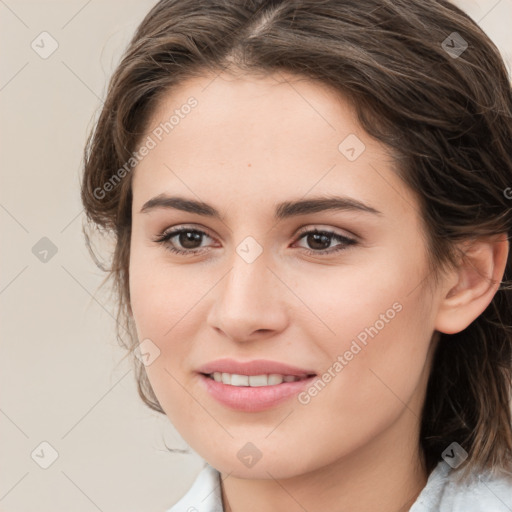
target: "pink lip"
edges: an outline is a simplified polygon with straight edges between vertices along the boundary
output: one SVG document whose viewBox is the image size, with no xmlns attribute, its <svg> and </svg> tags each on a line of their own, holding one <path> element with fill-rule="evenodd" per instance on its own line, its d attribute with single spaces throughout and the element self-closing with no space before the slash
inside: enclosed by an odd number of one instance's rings
<svg viewBox="0 0 512 512">
<path fill-rule="evenodd" d="M 202 366 L 196 370 L 200 373 L 209 374 L 216 372 L 222 372 L 243 375 L 251 375 L 274 374 L 289 375 L 301 377 L 316 374 L 313 370 L 300 368 L 277 362 L 268 360 L 255 360 L 244 362 L 239 362 L 228 358 L 213 361 Z"/>
<path fill-rule="evenodd" d="M 222 404 L 233 409 L 245 412 L 259 412 L 276 406 L 290 399 L 295 396 L 310 384 L 316 375 L 313 371 L 299 368 L 276 362 L 263 360 L 255 360 L 243 363 L 228 359 L 222 359 L 206 364 L 198 369 L 201 383 L 212 397 Z M 243 375 L 253 375 L 272 374 L 291 375 L 304 378 L 302 380 L 293 382 L 285 382 L 275 385 L 260 387 L 241 387 L 228 385 L 215 381 L 206 375 L 215 372 L 222 372 Z"/>
</svg>

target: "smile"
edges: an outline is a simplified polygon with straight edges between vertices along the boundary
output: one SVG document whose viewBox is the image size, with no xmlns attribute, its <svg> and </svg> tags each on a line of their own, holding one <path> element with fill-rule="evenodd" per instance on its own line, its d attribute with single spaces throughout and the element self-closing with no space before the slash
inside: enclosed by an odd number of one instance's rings
<svg viewBox="0 0 512 512">
<path fill-rule="evenodd" d="M 206 375 L 217 382 L 222 382 L 223 384 L 240 387 L 260 387 L 278 385 L 284 383 L 293 382 L 306 379 L 308 375 L 301 376 L 274 374 L 248 375 L 233 374 L 222 372 L 216 372 Z"/>
</svg>

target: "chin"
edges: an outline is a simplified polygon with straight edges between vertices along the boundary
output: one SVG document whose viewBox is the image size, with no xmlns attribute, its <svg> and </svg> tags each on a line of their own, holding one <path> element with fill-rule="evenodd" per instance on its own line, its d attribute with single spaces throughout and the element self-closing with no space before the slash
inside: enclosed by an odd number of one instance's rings
<svg viewBox="0 0 512 512">
<path fill-rule="evenodd" d="M 220 458 L 218 453 L 213 454 L 213 457 L 205 456 L 199 453 L 209 464 L 220 472 L 237 478 L 248 479 L 285 479 L 294 477 L 312 471 L 311 462 L 303 460 L 299 457 L 295 458 L 291 457 L 286 453 L 277 453 L 272 456 L 262 454 L 261 458 L 250 467 L 246 466 L 238 457 Z"/>
</svg>

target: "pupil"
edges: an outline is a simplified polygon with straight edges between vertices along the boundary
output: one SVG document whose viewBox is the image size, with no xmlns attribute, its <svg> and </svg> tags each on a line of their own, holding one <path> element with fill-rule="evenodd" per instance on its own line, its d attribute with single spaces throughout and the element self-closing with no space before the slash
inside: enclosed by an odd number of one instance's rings
<svg viewBox="0 0 512 512">
<path fill-rule="evenodd" d="M 195 248 L 194 243 L 199 241 L 200 244 L 200 242 L 201 234 L 196 232 L 184 232 L 179 235 L 179 239 L 180 243 L 183 247 L 188 249 Z"/>
<path fill-rule="evenodd" d="M 308 235 L 308 242 L 313 248 L 320 249 L 324 249 L 327 247 L 321 246 L 326 244 L 328 248 L 329 245 L 330 237 L 324 234 L 315 233 L 313 234 Z M 319 243 L 318 242 L 320 243 L 320 247 L 315 247 L 315 243 Z"/>
</svg>

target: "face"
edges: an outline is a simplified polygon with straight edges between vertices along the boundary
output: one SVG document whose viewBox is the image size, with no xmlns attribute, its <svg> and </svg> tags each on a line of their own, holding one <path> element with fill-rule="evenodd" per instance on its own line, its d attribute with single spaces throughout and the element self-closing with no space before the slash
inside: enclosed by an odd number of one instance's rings
<svg viewBox="0 0 512 512">
<path fill-rule="evenodd" d="M 155 394 L 168 417 L 191 447 L 218 470 L 245 478 L 290 477 L 378 451 L 393 449 L 404 439 L 414 439 L 428 375 L 437 303 L 436 293 L 426 289 L 428 273 L 426 250 L 417 199 L 396 175 L 395 164 L 385 148 L 362 130 L 349 104 L 323 85 L 288 75 L 265 77 L 235 77 L 224 74 L 191 79 L 163 98 L 142 141 L 148 149 L 134 171 L 130 279 L 131 305 L 139 339 L 148 353 L 146 370 Z"/>
</svg>

